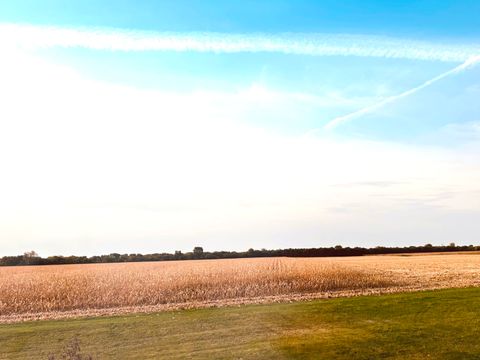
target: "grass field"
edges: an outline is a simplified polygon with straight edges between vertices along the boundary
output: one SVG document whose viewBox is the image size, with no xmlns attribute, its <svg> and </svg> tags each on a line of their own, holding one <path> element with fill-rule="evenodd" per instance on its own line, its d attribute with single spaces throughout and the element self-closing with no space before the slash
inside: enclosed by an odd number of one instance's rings
<svg viewBox="0 0 480 360">
<path fill-rule="evenodd" d="M 76 336 L 80 339 L 83 350 L 94 355 L 99 359 L 193 358 L 200 359 L 224 358 L 229 359 L 280 359 L 284 358 L 315 359 L 480 359 L 480 288 L 467 288 L 336 299 L 278 304 L 175 311 L 161 313 L 85 319 L 42 321 L 0 325 L 0 359 L 46 359 L 49 352 L 59 351 L 65 342 Z"/>
<path fill-rule="evenodd" d="M 480 254 L 458 254 L 454 255 L 382 256 L 331 258 L 282 258 L 140 263 L 17 267 L 0 268 L 0 323 L 34 319 L 48 319 L 109 314 L 114 315 L 135 312 L 154 312 L 162 310 L 251 303 L 260 303 L 377 293 L 383 293 L 413 290 L 476 286 L 480 285 Z"/>
</svg>

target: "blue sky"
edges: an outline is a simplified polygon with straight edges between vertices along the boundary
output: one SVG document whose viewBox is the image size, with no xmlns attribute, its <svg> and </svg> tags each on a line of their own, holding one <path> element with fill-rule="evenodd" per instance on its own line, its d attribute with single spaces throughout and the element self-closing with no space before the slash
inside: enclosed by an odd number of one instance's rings
<svg viewBox="0 0 480 360">
<path fill-rule="evenodd" d="M 43 254 L 94 254 L 108 252 L 143 252 L 187 250 L 198 244 L 208 249 L 235 249 L 348 245 L 352 246 L 405 245 L 426 243 L 474 243 L 480 212 L 480 30 L 476 16 L 480 10 L 479 1 L 69 1 L 0 1 L 0 93 L 5 105 L 0 108 L 0 160 L 7 175 L 1 179 L 0 241 L 7 255 L 34 249 Z"/>
<path fill-rule="evenodd" d="M 4 0 L 0 5 L 0 17 L 1 21 L 76 26 L 101 26 L 162 31 L 208 31 L 233 32 L 354 32 L 390 35 L 433 37 L 466 37 L 474 40 L 480 35 L 477 16 L 480 6 L 476 0 L 456 1 L 452 0 L 411 0 L 397 1 L 367 0 L 360 2 L 352 0 L 346 1 L 325 0 L 317 1 L 268 0 L 259 2 L 254 0 L 236 1 L 207 0 L 147 1 L 97 1 L 91 0 L 66 2 L 59 0 L 19 0 L 14 2 Z"/>
</svg>

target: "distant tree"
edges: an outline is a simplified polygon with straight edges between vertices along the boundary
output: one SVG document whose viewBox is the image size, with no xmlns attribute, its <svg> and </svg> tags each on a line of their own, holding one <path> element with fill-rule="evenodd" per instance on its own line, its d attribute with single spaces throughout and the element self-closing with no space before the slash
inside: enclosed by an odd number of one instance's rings
<svg viewBox="0 0 480 360">
<path fill-rule="evenodd" d="M 348 247 L 343 247 L 339 245 L 327 248 L 318 248 L 282 249 L 268 250 L 264 248 L 257 250 L 251 248 L 244 252 L 226 251 L 204 252 L 202 247 L 196 247 L 190 252 L 183 253 L 177 250 L 173 254 L 169 253 L 139 254 L 125 254 L 113 253 L 106 255 L 100 255 L 88 257 L 84 256 L 51 256 L 44 258 L 40 257 L 35 251 L 30 251 L 26 252 L 22 255 L 0 257 L 0 266 L 42 265 L 69 264 L 103 263 L 122 262 L 162 261 L 177 260 L 239 258 L 266 257 L 286 256 L 287 257 L 317 257 L 340 256 L 359 256 L 377 254 L 386 254 L 409 253 L 442 252 L 467 251 L 480 250 L 480 246 L 468 245 L 470 246 L 458 246 L 451 242 L 449 245 L 435 246 L 428 244 L 420 246 L 396 247 L 388 247 L 378 246 L 374 248 Z"/>
<path fill-rule="evenodd" d="M 202 257 L 204 252 L 202 247 L 194 247 L 193 252 L 193 254 L 195 258 L 199 258 Z"/>
<path fill-rule="evenodd" d="M 37 265 L 40 259 L 39 255 L 34 251 L 32 250 L 33 251 L 28 251 L 23 254 L 23 264 L 28 265 Z"/>
<path fill-rule="evenodd" d="M 32 258 L 39 257 L 38 253 L 36 253 L 36 252 L 32 250 L 33 251 L 28 251 L 23 254 L 24 258 Z"/>
</svg>

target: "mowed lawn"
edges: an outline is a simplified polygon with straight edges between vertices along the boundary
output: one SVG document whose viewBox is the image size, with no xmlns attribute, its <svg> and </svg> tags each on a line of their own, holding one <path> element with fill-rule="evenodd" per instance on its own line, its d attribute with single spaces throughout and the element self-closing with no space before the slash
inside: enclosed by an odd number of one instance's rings
<svg viewBox="0 0 480 360">
<path fill-rule="evenodd" d="M 49 353 L 59 351 L 68 340 L 78 336 L 83 351 L 93 354 L 97 359 L 167 359 L 186 358 L 209 359 L 280 359 L 284 358 L 311 359 L 480 359 L 480 288 L 468 288 L 378 296 L 371 296 L 269 305 L 257 305 L 212 309 L 192 310 L 101 318 L 69 320 L 43 321 L 0 326 L 0 359 L 46 359 Z"/>
</svg>

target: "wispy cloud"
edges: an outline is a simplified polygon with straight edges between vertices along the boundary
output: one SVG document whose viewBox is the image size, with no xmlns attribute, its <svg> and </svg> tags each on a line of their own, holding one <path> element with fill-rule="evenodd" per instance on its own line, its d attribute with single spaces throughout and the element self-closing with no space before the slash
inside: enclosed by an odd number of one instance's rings
<svg viewBox="0 0 480 360">
<path fill-rule="evenodd" d="M 122 51 L 188 51 L 230 53 L 243 52 L 275 52 L 280 53 L 319 56 L 351 56 L 391 58 L 453 62 L 463 62 L 478 52 L 480 44 L 467 44 L 432 42 L 379 36 L 338 34 L 323 34 L 319 33 L 245 34 L 201 32 L 186 33 L 133 31 L 120 29 L 88 28 L 70 28 L 13 24 L 0 24 L 0 43 L 31 48 L 66 47 L 77 47 L 101 50 Z"/>
<path fill-rule="evenodd" d="M 374 104 L 356 111 L 336 118 L 327 123 L 324 128 L 328 130 L 335 128 L 345 123 L 353 120 L 367 114 L 372 113 L 386 105 L 394 102 L 414 94 L 419 91 L 445 78 L 463 71 L 479 63 L 480 61 L 480 56 L 475 56 L 468 59 L 460 65 L 452 69 L 422 83 L 422 84 L 396 95 L 388 97 Z"/>
<path fill-rule="evenodd" d="M 267 247 L 283 247 L 287 243 L 300 247 L 317 246 L 322 239 L 325 246 L 352 239 L 350 244 L 377 245 L 379 237 L 410 244 L 426 234 L 440 242 L 454 235 L 459 242 L 469 240 L 472 233 L 478 233 L 479 191 L 480 178 L 478 152 L 454 148 L 443 149 L 361 140 L 338 141 L 329 138 L 287 136 L 244 124 L 236 118 L 257 99 L 282 103 L 290 95 L 276 94 L 258 87 L 236 96 L 181 93 L 176 94 L 106 83 L 83 77 L 73 69 L 25 54 L 6 54 L 0 57 L 0 159 L 4 176 L 0 177 L 0 245 L 4 254 L 14 254 L 30 246 L 46 254 L 62 253 L 131 252 L 171 251 L 172 242 L 177 249 L 190 249 L 202 238 L 206 247 L 240 249 L 255 246 L 255 239 L 261 238 Z M 435 193 L 451 192 L 452 196 L 429 202 Z M 414 218 L 407 230 L 398 218 Z M 419 199 L 417 203 L 404 203 L 404 199 Z M 357 185 L 337 187 L 346 181 Z M 313 101 L 310 97 L 298 94 L 298 98 Z"/>
<path fill-rule="evenodd" d="M 403 185 L 407 183 L 408 182 L 390 181 L 357 181 L 359 182 L 354 182 L 342 183 L 331 185 L 334 187 L 342 187 L 346 188 L 351 187 L 375 187 L 382 188 L 394 186 L 399 185 Z"/>
</svg>

